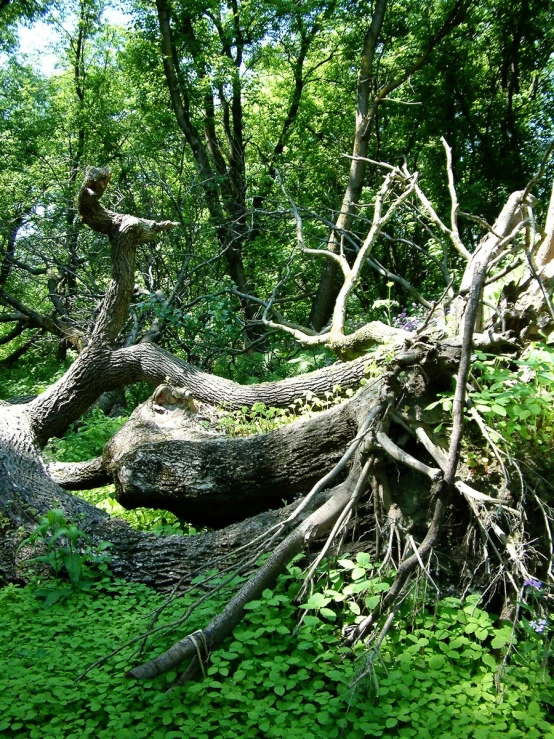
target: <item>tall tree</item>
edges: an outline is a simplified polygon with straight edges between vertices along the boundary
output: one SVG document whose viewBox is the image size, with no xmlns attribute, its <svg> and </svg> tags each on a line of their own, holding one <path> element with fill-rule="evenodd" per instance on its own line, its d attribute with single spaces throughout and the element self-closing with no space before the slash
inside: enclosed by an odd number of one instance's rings
<svg viewBox="0 0 554 739">
<path fill-rule="evenodd" d="M 412 54 L 412 58 L 406 58 L 406 53 L 398 55 L 397 47 L 392 44 L 387 48 L 382 48 L 381 56 L 388 52 L 395 56 L 400 56 L 400 62 L 388 69 L 382 58 L 376 61 L 376 53 L 379 43 L 384 47 L 383 30 L 387 7 L 387 0 L 377 0 L 374 7 L 372 17 L 364 39 L 358 78 L 354 140 L 351 163 L 346 187 L 337 219 L 329 237 L 328 250 L 334 253 L 340 251 L 344 233 L 351 229 L 365 182 L 369 146 L 379 108 L 387 97 L 409 80 L 428 60 L 435 47 L 462 22 L 471 0 L 457 0 L 438 21 L 434 19 L 435 27 L 427 27 Z M 321 330 L 330 317 L 338 288 L 335 283 L 338 273 L 337 263 L 332 260 L 325 260 L 318 289 L 312 304 L 309 322 L 317 331 Z"/>
<path fill-rule="evenodd" d="M 311 46 L 322 28 L 322 24 L 334 10 L 334 2 L 321 9 L 316 3 L 307 8 L 283 3 L 254 8 L 237 2 L 204 4 L 172 8 L 167 0 L 156 0 L 165 76 L 177 121 L 190 147 L 200 175 L 208 209 L 232 279 L 242 296 L 255 293 L 252 275 L 248 275 L 244 265 L 244 247 L 259 230 L 247 219 L 250 209 L 248 201 L 252 198 L 256 210 L 262 206 L 277 170 L 277 166 L 297 117 L 305 83 L 311 71 L 308 59 Z M 259 47 L 267 40 L 271 40 L 273 30 L 279 24 L 298 41 L 294 44 L 288 43 L 293 55 L 289 62 L 292 69 L 293 85 L 277 139 L 264 163 L 264 174 L 257 192 L 248 193 L 244 98 L 244 80 L 252 73 Z M 247 318 L 253 320 L 258 309 L 255 303 L 241 297 Z M 183 68 L 181 59 L 187 60 L 188 66 Z"/>
</svg>

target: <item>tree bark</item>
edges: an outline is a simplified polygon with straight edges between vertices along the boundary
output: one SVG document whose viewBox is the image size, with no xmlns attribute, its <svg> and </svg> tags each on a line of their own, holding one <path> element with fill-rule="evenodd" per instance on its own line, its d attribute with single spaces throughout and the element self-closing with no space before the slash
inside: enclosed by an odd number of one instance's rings
<svg viewBox="0 0 554 739">
<path fill-rule="evenodd" d="M 267 528 L 285 519 L 289 511 L 285 509 L 262 514 L 220 531 L 191 537 L 177 536 L 161 537 L 134 530 L 124 520 L 111 518 L 108 514 L 65 491 L 49 477 L 40 457 L 38 444 L 33 437 L 32 424 L 27 408 L 2 404 L 0 408 L 0 583 L 23 582 L 28 578 L 25 562 L 33 554 L 27 546 L 17 552 L 18 545 L 36 526 L 40 517 L 53 508 L 62 508 L 66 517 L 78 521 L 79 527 L 89 535 L 93 545 L 103 541 L 110 541 L 111 569 L 116 576 L 145 583 L 160 590 L 170 589 L 180 582 L 187 583 L 201 571 L 217 564 L 218 559 L 258 536 Z"/>
<path fill-rule="evenodd" d="M 365 489 L 369 470 L 387 480 L 387 466 L 390 470 L 386 509 L 397 507 L 401 514 L 389 525 L 404 542 L 398 550 L 398 567 L 391 589 L 369 621 L 396 605 L 407 581 L 430 548 L 437 546 L 448 516 L 477 500 L 514 513 L 507 488 L 495 498 L 474 490 L 456 475 L 462 430 L 464 402 L 473 345 L 492 339 L 473 333 L 490 259 L 523 228 L 522 209 L 531 207 L 525 192 L 512 195 L 489 235 L 483 239 L 469 263 L 463 283 L 461 312 L 463 332 L 440 344 L 432 343 L 424 327 L 416 334 L 403 336 L 406 345 L 383 365 L 382 375 L 349 401 L 322 414 L 253 438 L 232 439 L 215 436 L 203 426 L 200 403 L 226 404 L 230 409 L 259 402 L 283 407 L 310 391 L 320 395 L 337 384 L 354 386 L 365 373 L 365 358 L 280 382 L 245 387 L 207 375 L 150 343 L 117 349 L 118 335 L 125 322 L 134 280 L 135 250 L 172 225 L 167 221 L 159 223 L 110 212 L 98 203 L 110 179 L 108 170 L 91 170 L 80 192 L 79 209 L 84 221 L 111 239 L 113 276 L 89 343 L 63 378 L 41 395 L 24 405 L 0 404 L 0 577 L 4 582 L 25 580 L 24 563 L 33 553 L 17 546 L 50 508 L 60 508 L 90 536 L 92 543 L 111 541 L 111 564 L 114 574 L 164 589 L 188 582 L 200 572 L 227 561 L 234 550 L 255 540 L 266 544 L 268 528 L 281 523 L 271 556 L 204 631 L 207 645 L 215 648 L 241 618 L 245 604 L 271 583 L 294 554 L 307 548 L 314 537 L 331 530 L 331 539 L 357 504 L 357 495 Z M 140 380 L 166 385 L 144 404 L 108 446 L 102 463 L 45 469 L 39 451 L 50 436 L 60 433 L 102 394 Z M 162 537 L 138 531 L 64 491 L 54 479 L 67 485 L 92 484 L 106 470 L 115 476 L 120 500 L 130 507 L 146 503 L 171 509 L 193 521 L 227 528 L 195 537 Z M 450 383 L 454 368 L 459 366 L 449 456 L 438 448 L 424 424 L 437 425 L 424 411 L 437 392 Z M 132 672 L 142 678 L 196 653 L 195 641 L 188 636 L 150 664 Z M 506 534 L 493 521 L 491 531 L 515 551 Z M 372 502 L 376 528 L 380 491 L 375 485 Z M 294 509 L 279 506 L 299 494 L 305 496 Z M 264 512 L 239 523 L 227 524 L 276 505 L 280 510 Z M 527 577 L 525 566 L 517 555 L 512 555 L 519 573 Z M 489 527 L 489 512 L 478 514 L 479 525 Z M 183 387 L 193 396 L 176 392 Z M 429 507 L 435 507 L 429 525 Z"/>
<path fill-rule="evenodd" d="M 220 434 L 214 438 L 204 432 L 195 417 L 201 413 L 170 407 L 162 411 L 151 399 L 135 411 L 129 421 L 105 447 L 104 466 L 116 482 L 116 498 L 126 509 L 141 506 L 167 509 L 194 525 L 220 527 L 267 509 L 279 507 L 306 492 L 338 462 L 348 444 L 356 434 L 360 410 L 374 394 L 373 390 L 339 406 L 267 433 L 244 438 L 229 438 Z"/>
</svg>

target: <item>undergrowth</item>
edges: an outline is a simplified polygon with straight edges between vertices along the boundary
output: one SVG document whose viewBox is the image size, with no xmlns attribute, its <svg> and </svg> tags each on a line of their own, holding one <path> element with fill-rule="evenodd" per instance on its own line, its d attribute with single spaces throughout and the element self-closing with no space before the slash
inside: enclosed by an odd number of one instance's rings
<svg viewBox="0 0 554 739">
<path fill-rule="evenodd" d="M 547 453 L 554 445 L 554 349 L 550 346 L 533 345 L 526 350 L 518 360 L 508 356 L 488 354 L 478 351 L 473 355 L 470 394 L 471 405 L 467 421 L 472 422 L 471 408 L 481 416 L 493 441 L 514 452 Z M 451 414 L 453 393 L 440 393 L 441 398 L 428 406 L 427 411 L 441 405 L 446 413 Z"/>
<path fill-rule="evenodd" d="M 476 387 L 470 395 L 477 411 L 482 414 L 488 424 L 494 441 L 521 448 L 522 441 L 528 446 L 530 452 L 545 452 L 552 448 L 554 441 L 554 353 L 553 348 L 539 345 L 530 347 L 517 361 L 503 356 L 493 356 L 478 352 L 473 365 L 473 381 Z"/>
<path fill-rule="evenodd" d="M 161 509 L 139 508 L 128 510 L 122 507 L 115 498 L 115 486 L 112 484 L 86 491 L 79 491 L 79 497 L 105 511 L 113 517 L 124 519 L 129 525 L 140 531 L 148 531 L 158 535 L 195 535 L 200 530 L 182 520 L 169 511 Z"/>
<path fill-rule="evenodd" d="M 354 394 L 354 389 L 343 390 L 339 385 L 335 385 L 330 391 L 325 392 L 323 397 L 319 397 L 309 390 L 303 397 L 296 400 L 284 408 L 268 407 L 262 402 L 256 402 L 251 407 L 243 406 L 239 409 L 227 411 L 223 405 L 220 410 L 220 419 L 216 428 L 231 437 L 244 436 L 266 433 L 284 425 L 292 423 L 302 418 L 309 418 L 320 412 L 339 404 Z"/>
<path fill-rule="evenodd" d="M 105 445 L 110 439 L 124 424 L 127 420 L 127 416 L 122 416 L 113 418 L 105 415 L 99 407 L 93 407 L 82 419 L 71 425 L 62 438 L 51 438 L 48 444 L 43 451 L 43 458 L 47 461 L 72 462 L 85 461 L 101 455 Z"/>
<path fill-rule="evenodd" d="M 127 417 L 112 418 L 104 414 L 98 407 L 94 407 L 78 422 L 70 427 L 63 437 L 51 439 L 43 451 L 44 461 L 74 462 L 85 461 L 100 455 L 106 443 L 126 422 Z M 169 511 L 159 509 L 139 508 L 132 510 L 127 510 L 120 505 L 115 498 L 115 486 L 113 484 L 78 493 L 79 497 L 105 511 L 114 517 L 121 518 L 134 528 L 143 531 L 149 531 L 158 535 L 183 534 L 192 535 L 197 533 L 197 529 L 177 517 Z"/>
<path fill-rule="evenodd" d="M 6 400 L 19 396 L 40 394 L 63 375 L 70 366 L 70 361 L 61 362 L 51 355 L 47 356 L 42 352 L 30 352 L 13 367 L 2 369 L 2 381 L 0 387 L 0 398 Z"/>
<path fill-rule="evenodd" d="M 0 594 L 0 737 L 27 739 L 96 737 L 100 739 L 229 739 L 286 737 L 292 739 L 390 737 L 413 737 L 423 739 L 553 739 L 554 682 L 547 669 L 548 634 L 501 625 L 478 606 L 477 596 L 428 602 L 421 596 L 405 601 L 375 663 L 375 672 L 353 690 L 351 686 L 366 664 L 367 654 L 363 648 L 353 656 L 343 644 L 341 630 L 354 614 L 348 603 L 353 593 L 333 602 L 334 619 L 313 607 L 298 627 L 295 600 L 303 573 L 293 563 L 272 590 L 265 590 L 261 599 L 248 604 L 246 617 L 223 647 L 212 654 L 204 678 L 166 694 L 175 677 L 175 672 L 137 685 L 123 676 L 132 663 L 132 647 L 94 669 L 80 683 L 75 679 L 90 664 L 146 629 L 149 614 L 162 603 L 164 597 L 141 585 L 103 579 L 89 594 L 77 593 L 45 610 L 33 595 L 32 588 L 5 587 Z M 360 560 L 345 562 L 334 566 L 320 581 L 321 596 L 331 581 L 338 593 L 355 583 Z M 225 592 L 198 607 L 185 630 L 201 627 L 223 604 Z M 163 614 L 164 621 L 173 621 L 200 594 L 193 592 L 170 604 Z M 174 642 L 174 633 L 156 642 L 156 651 Z M 506 664 L 504 658 L 509 643 L 512 647 Z"/>
<path fill-rule="evenodd" d="M 21 543 L 18 548 L 29 547 L 34 548 L 35 556 L 26 560 L 26 567 L 38 586 L 34 590 L 35 598 L 44 599 L 45 608 L 61 600 L 66 600 L 74 592 L 90 590 L 96 580 L 108 571 L 109 554 L 105 551 L 112 545 L 104 540 L 94 547 L 87 533 L 79 529 L 74 522 L 66 520 L 63 509 L 52 509 L 44 516 L 40 518 L 39 523 L 30 536 Z M 40 580 L 42 575 L 44 585 Z"/>
<path fill-rule="evenodd" d="M 163 603 L 163 597 L 144 586 L 104 578 L 84 590 L 76 587 L 48 608 L 36 596 L 37 585 L 21 588 L 10 585 L 0 591 L 0 737 L 26 739 L 96 737 L 100 739 L 229 739 L 402 737 L 442 739 L 554 739 L 554 681 L 551 675 L 552 633 L 549 620 L 533 610 L 540 593 L 534 586 L 520 607 L 516 628 L 500 622 L 478 606 L 478 596 L 431 601 L 420 593 L 404 601 L 375 661 L 370 665 L 363 644 L 354 655 L 344 644 L 345 630 L 373 609 L 389 583 L 370 574 L 368 554 L 327 565 L 314 592 L 302 601 L 300 626 L 295 601 L 303 579 L 299 566 L 292 564 L 273 590 L 266 590 L 260 599 L 248 604 L 246 616 L 223 647 L 212 654 L 204 678 L 166 694 L 175 677 L 175 672 L 141 684 L 129 682 L 123 675 L 133 663 L 132 647 L 91 671 L 80 683 L 75 679 L 88 665 L 146 630 L 150 614 Z M 541 349 L 545 354 L 524 357 L 523 364 L 510 364 L 482 355 L 475 359 L 473 400 L 486 421 L 508 444 L 512 436 L 547 451 L 552 442 L 552 350 Z M 105 419 L 97 410 L 50 447 L 52 457 L 75 461 L 96 456 L 122 420 Z M 142 530 L 158 533 L 195 533 L 166 511 L 123 510 L 113 498 L 113 485 L 79 495 Z M 241 409 L 235 417 L 227 416 L 235 434 L 266 432 L 289 417 L 314 412 L 341 400 L 338 390 L 325 399 L 310 398 L 278 414 L 266 408 Z M 229 595 L 224 591 L 198 607 L 183 633 L 202 627 L 221 609 Z M 33 386 L 20 382 L 16 371 L 3 386 L 4 397 L 38 391 L 51 382 L 36 375 Z M 200 589 L 169 605 L 162 616 L 166 623 L 175 619 L 205 591 Z M 173 643 L 177 634 L 169 633 L 148 646 L 141 661 Z M 366 677 L 353 689 L 356 679 L 366 671 Z"/>
</svg>

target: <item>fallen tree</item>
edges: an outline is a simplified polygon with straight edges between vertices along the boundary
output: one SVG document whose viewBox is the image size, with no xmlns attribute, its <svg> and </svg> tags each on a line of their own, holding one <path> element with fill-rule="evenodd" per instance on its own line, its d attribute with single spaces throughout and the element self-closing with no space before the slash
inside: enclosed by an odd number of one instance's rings
<svg viewBox="0 0 554 739">
<path fill-rule="evenodd" d="M 151 677 L 191 660 L 180 681 L 188 680 L 241 619 L 244 605 L 268 587 L 296 554 L 311 547 L 320 550 L 307 575 L 308 583 L 318 563 L 345 531 L 358 508 L 364 509 L 371 523 L 373 554 L 395 573 L 392 586 L 368 618 L 351 633 L 351 642 L 373 632 L 378 643 L 417 570 L 427 575 L 433 551 L 445 545 L 463 553 L 465 561 L 485 562 L 505 586 L 508 598 L 515 599 L 523 581 L 533 576 L 551 580 L 551 513 L 547 502 L 524 497 L 509 479 L 506 466 L 476 410 L 477 424 L 498 458 L 500 481 L 478 491 L 459 464 L 472 351 L 478 346 L 492 352 L 508 348 L 515 358 L 521 350 L 522 327 L 516 334 L 509 321 L 531 321 L 548 333 L 554 320 L 549 295 L 547 246 L 553 238 L 551 217 L 544 236 L 536 237 L 530 188 L 514 193 L 472 254 L 461 241 L 449 150 L 445 143 L 452 207 L 450 224 L 444 224 L 420 188 L 416 173 L 390 166 L 374 204 L 372 227 L 351 261 L 342 253 L 309 249 L 305 244 L 301 215 L 291 202 L 300 253 L 322 255 L 336 264 L 344 276 L 330 325 L 320 332 L 288 322 L 275 310 L 275 295 L 264 304 L 264 323 L 288 332 L 306 346 L 326 346 L 343 358 L 358 357 L 301 377 L 246 387 L 201 372 L 150 342 L 120 348 L 117 340 L 125 323 L 134 285 L 135 252 L 176 224 L 151 221 L 109 211 L 99 203 L 111 177 L 108 169 L 90 169 L 79 193 L 79 212 L 85 224 L 110 238 L 113 276 L 88 343 L 65 375 L 47 391 L 25 404 L 0 406 L 0 502 L 2 537 L 0 575 L 4 581 L 24 580 L 23 563 L 28 552 L 17 547 L 47 510 L 59 507 L 96 541 L 111 542 L 111 567 L 116 574 L 164 589 L 179 587 L 210 566 L 254 573 L 201 635 L 186 635 L 165 653 L 130 671 L 137 678 Z M 449 273 L 441 301 L 420 300 L 428 309 L 428 317 L 417 329 L 405 330 L 374 321 L 350 333 L 346 328 L 347 304 L 367 263 L 387 279 L 402 280 L 375 262 L 370 254 L 382 230 L 398 210 L 408 205 L 424 215 L 467 263 L 457 287 Z M 61 434 L 103 394 L 139 381 L 146 381 L 159 388 L 106 447 L 103 459 L 84 464 L 45 467 L 39 451 L 52 436 Z M 358 387 L 367 372 L 369 348 L 376 347 L 367 384 L 346 401 L 315 416 L 253 438 L 230 438 L 218 431 L 215 407 L 223 402 L 228 410 L 258 402 L 282 408 L 306 394 Z M 106 477 L 115 480 L 119 500 L 127 506 L 150 505 L 176 511 L 192 522 L 219 528 L 194 537 L 159 537 L 135 531 L 63 489 L 90 487 Z M 519 296 L 516 285 L 504 291 L 500 303 L 510 300 L 510 309 L 499 307 L 486 319 L 487 286 L 509 267 L 518 251 L 529 257 L 530 277 Z M 437 413 L 425 410 L 454 379 L 455 385 L 450 433 L 436 435 Z M 449 524 L 460 521 L 467 531 L 462 545 Z M 526 531 L 526 516 L 539 511 L 541 523 Z M 258 570 L 254 565 L 264 551 L 271 555 Z"/>
</svg>

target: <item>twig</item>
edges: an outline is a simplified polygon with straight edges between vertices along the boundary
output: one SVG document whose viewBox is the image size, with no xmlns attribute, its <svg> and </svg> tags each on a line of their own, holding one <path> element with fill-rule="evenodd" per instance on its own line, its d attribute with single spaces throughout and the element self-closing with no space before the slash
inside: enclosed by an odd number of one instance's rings
<svg viewBox="0 0 554 739">
<path fill-rule="evenodd" d="M 365 161 L 388 170 L 396 173 L 400 173 L 397 167 L 389 164 L 388 163 L 375 160 L 365 157 L 342 154 L 341 157 L 357 161 Z"/>
<path fill-rule="evenodd" d="M 438 594 L 440 595 L 440 590 L 425 566 L 419 555 L 418 548 L 412 536 L 408 535 L 408 540 L 411 544 L 412 548 L 418 559 L 419 564 L 422 570 L 426 577 L 433 586 Z"/>
<path fill-rule="evenodd" d="M 507 266 L 502 270 L 496 274 L 490 277 L 485 283 L 485 287 L 490 285 L 502 278 L 519 267 L 523 262 L 519 258 Z"/>
<path fill-rule="evenodd" d="M 449 237 L 454 247 L 464 258 L 468 262 L 471 258 L 471 254 L 456 235 L 449 227 L 445 225 L 436 212 L 434 208 L 419 186 L 417 184 L 414 189 L 421 203 L 433 222 L 437 225 L 442 232 Z"/>
<path fill-rule="evenodd" d="M 549 522 L 549 518 L 546 512 L 545 507 L 541 499 L 537 495 L 535 491 L 533 495 L 536 502 L 541 510 L 543 516 L 549 544 L 548 551 L 549 552 L 548 559 L 547 575 L 550 581 L 554 580 L 554 574 L 552 571 L 554 552 L 554 548 L 552 532 Z"/>
<path fill-rule="evenodd" d="M 379 575 L 386 565 L 391 558 L 392 560 L 392 549 L 394 536 L 396 532 L 396 524 L 391 522 L 390 528 L 389 539 L 387 547 L 387 551 L 383 560 L 376 574 Z"/>
<path fill-rule="evenodd" d="M 427 476 L 433 482 L 437 481 L 442 475 L 439 469 L 429 467 L 397 446 L 384 432 L 381 431 L 376 434 L 376 439 L 386 453 L 396 461 Z"/>
<path fill-rule="evenodd" d="M 504 490 L 506 489 L 509 483 L 509 476 L 501 456 L 500 451 L 497 446 L 493 441 L 488 431 L 488 429 L 481 416 L 473 404 L 471 398 L 468 398 L 468 405 L 470 414 L 477 424 L 487 442 L 501 467 L 504 479 Z"/>
<path fill-rule="evenodd" d="M 457 250 L 462 254 L 467 251 L 460 238 L 457 219 L 459 207 L 454 181 L 452 157 L 452 152 L 444 137 L 441 137 L 441 141 L 445 150 L 447 163 L 447 171 L 448 185 L 451 201 L 451 237 Z"/>
<path fill-rule="evenodd" d="M 537 172 L 529 182 L 526 187 L 523 193 L 522 201 L 525 201 L 530 192 L 532 188 L 542 177 L 544 173 L 546 165 L 551 154 L 554 149 L 554 139 L 553 139 L 547 149 L 544 155 L 538 170 Z"/>
</svg>

